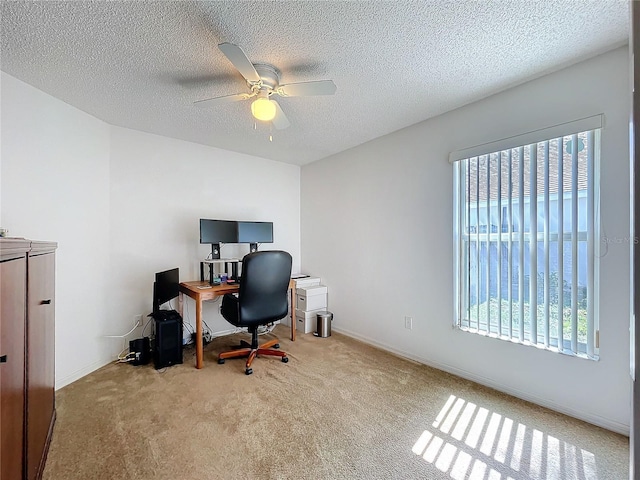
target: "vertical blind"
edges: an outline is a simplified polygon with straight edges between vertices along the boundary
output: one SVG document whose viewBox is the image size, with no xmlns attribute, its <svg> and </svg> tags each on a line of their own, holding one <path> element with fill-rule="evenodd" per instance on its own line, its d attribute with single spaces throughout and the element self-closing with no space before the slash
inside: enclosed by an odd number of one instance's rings
<svg viewBox="0 0 640 480">
<path fill-rule="evenodd" d="M 596 277 L 597 170 L 600 138 L 600 117 L 591 117 L 589 122 L 581 121 L 571 124 L 572 129 L 562 126 L 537 132 L 538 137 L 552 133 L 556 136 L 513 146 L 519 140 L 530 140 L 532 136 L 515 137 L 499 144 L 481 146 L 486 153 L 465 157 L 458 152 L 452 155 L 455 167 L 456 243 L 456 324 L 465 330 L 591 358 L 597 358 Z M 575 129 L 595 124 L 599 127 L 579 131 Z M 569 134 L 557 134 L 564 128 Z"/>
</svg>

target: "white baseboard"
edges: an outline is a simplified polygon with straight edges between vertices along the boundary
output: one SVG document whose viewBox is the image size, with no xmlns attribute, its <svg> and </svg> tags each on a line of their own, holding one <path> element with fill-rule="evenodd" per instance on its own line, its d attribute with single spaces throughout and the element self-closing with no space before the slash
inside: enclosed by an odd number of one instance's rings
<svg viewBox="0 0 640 480">
<path fill-rule="evenodd" d="M 105 362 L 98 361 L 94 363 L 76 371 L 62 378 L 56 378 L 55 386 L 55 390 L 58 390 L 74 382 L 98 369 L 110 363 L 112 361 L 110 360 L 103 361 Z"/>
<path fill-rule="evenodd" d="M 332 327 L 334 331 L 410 360 L 441 370 L 502 392 L 518 398 L 544 407 L 626 436 L 630 436 L 630 426 L 601 416 L 573 409 L 548 400 L 497 382 L 482 376 L 442 363 L 436 362 L 401 351 L 387 344 L 345 329 Z"/>
<path fill-rule="evenodd" d="M 116 355 L 112 358 L 104 361 L 97 361 L 74 372 L 62 378 L 56 378 L 55 385 L 55 390 L 58 390 L 74 382 L 87 375 L 108 364 L 117 360 Z M 238 333 L 239 329 L 231 329 L 211 333 L 213 338 L 230 335 L 236 333 Z M 187 339 L 184 337 L 183 341 Z"/>
</svg>

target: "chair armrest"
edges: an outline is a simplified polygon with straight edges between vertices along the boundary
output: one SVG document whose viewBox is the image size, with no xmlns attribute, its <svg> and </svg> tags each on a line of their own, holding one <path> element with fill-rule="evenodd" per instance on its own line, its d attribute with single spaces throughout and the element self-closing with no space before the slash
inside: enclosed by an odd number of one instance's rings
<svg viewBox="0 0 640 480">
<path fill-rule="evenodd" d="M 238 298 L 234 294 L 228 293 L 222 297 L 221 312 L 222 316 L 228 321 L 236 326 L 239 319 L 238 310 Z"/>
</svg>

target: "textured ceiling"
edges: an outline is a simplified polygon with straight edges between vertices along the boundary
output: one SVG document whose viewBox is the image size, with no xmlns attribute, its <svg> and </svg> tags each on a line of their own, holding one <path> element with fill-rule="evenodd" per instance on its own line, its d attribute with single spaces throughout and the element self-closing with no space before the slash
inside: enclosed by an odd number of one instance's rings
<svg viewBox="0 0 640 480">
<path fill-rule="evenodd" d="M 139 1 L 1 1 L 1 66 L 2 70 L 108 123 L 280 161 L 302 165 L 349 148 L 487 96 L 517 84 L 624 44 L 628 36 L 629 3 L 617 0 L 577 1 L 548 0 L 494 1 L 167 1 L 163 2 Z M 248 91 L 243 79 L 216 46 L 224 41 L 240 45 L 253 63 L 270 63 L 282 71 L 281 84 L 332 78 L 338 88 L 335 96 L 278 98 L 292 126 L 273 132 L 273 142 L 269 141 L 270 125 L 260 124 L 255 130 L 248 101 L 225 104 L 209 109 L 193 107 L 193 101 Z"/>
</svg>

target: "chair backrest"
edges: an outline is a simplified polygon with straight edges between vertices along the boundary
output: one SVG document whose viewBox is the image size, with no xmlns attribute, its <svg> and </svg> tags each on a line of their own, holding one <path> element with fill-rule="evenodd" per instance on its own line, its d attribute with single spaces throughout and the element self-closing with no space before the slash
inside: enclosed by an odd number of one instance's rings
<svg viewBox="0 0 640 480">
<path fill-rule="evenodd" d="M 260 251 L 246 255 L 242 262 L 242 274 L 240 282 L 238 298 L 239 320 L 241 324 L 252 325 L 265 324 L 285 317 L 288 312 L 288 287 L 290 282 L 292 263 L 292 257 L 288 252 L 280 251 Z"/>
</svg>

